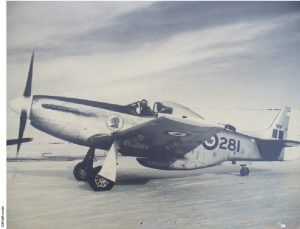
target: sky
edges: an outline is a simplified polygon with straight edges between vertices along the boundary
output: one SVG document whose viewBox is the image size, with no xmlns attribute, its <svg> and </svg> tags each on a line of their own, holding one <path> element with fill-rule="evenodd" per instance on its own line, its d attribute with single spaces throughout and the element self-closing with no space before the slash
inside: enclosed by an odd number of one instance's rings
<svg viewBox="0 0 300 229">
<path fill-rule="evenodd" d="M 299 86 L 300 82 L 300 2 L 294 2 L 7 2 L 7 101 L 20 96 L 23 92 L 32 51 L 36 51 L 33 78 L 33 94 L 44 94 L 74 97 L 125 104 L 145 98 L 152 102 L 163 100 L 175 101 L 189 107 L 204 116 L 209 116 L 213 119 L 236 124 L 246 128 L 254 126 L 267 127 L 277 113 L 264 111 L 256 112 L 247 110 L 239 111 L 218 108 L 279 108 L 285 105 L 291 106 L 299 116 L 300 102 Z M 17 135 L 18 117 L 7 108 L 7 136 Z M 293 121 L 293 134 L 298 135 L 299 121 Z"/>
</svg>

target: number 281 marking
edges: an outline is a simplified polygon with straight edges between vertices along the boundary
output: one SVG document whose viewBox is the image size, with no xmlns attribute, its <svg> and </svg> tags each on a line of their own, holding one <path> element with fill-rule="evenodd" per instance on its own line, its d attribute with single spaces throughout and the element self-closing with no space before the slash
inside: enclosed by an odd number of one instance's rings
<svg viewBox="0 0 300 229">
<path fill-rule="evenodd" d="M 236 141 L 235 139 L 230 139 L 228 140 L 227 138 L 223 137 L 220 138 L 220 143 L 219 148 L 221 149 L 233 151 L 239 152 L 240 150 L 240 140 Z"/>
</svg>

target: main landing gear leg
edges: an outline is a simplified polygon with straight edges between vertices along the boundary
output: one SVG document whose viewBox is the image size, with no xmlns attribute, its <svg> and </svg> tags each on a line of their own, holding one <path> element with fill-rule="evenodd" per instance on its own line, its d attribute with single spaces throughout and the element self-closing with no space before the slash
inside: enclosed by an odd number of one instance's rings
<svg viewBox="0 0 300 229">
<path fill-rule="evenodd" d="M 95 167 L 89 175 L 88 182 L 92 189 L 96 191 L 105 191 L 109 190 L 114 186 L 116 179 L 117 161 L 117 157 L 116 144 L 115 141 L 112 145 L 102 166 Z"/>
<path fill-rule="evenodd" d="M 245 166 L 247 165 L 246 164 L 242 164 L 239 166 L 243 167 L 240 169 L 240 175 L 243 176 L 248 176 L 250 172 L 249 168 Z"/>
<path fill-rule="evenodd" d="M 89 174 L 92 172 L 93 166 L 93 162 L 95 155 L 95 148 L 91 147 L 88 151 L 82 162 L 78 163 L 74 168 L 73 173 L 74 177 L 79 181 L 87 181 L 88 179 Z"/>
</svg>

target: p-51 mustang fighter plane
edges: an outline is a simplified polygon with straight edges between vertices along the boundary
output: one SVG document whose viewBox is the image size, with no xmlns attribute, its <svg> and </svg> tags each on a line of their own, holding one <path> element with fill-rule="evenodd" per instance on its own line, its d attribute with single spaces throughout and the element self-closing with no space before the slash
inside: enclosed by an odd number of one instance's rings
<svg viewBox="0 0 300 229">
<path fill-rule="evenodd" d="M 155 102 L 152 109 L 148 105 L 146 100 L 138 101 L 125 106 L 81 99 L 44 95 L 31 95 L 34 53 L 31 60 L 26 86 L 22 97 L 11 101 L 10 105 L 15 111 L 20 113 L 19 134 L 16 141 L 18 154 L 22 141 L 27 119 L 30 120 L 31 125 L 37 129 L 58 138 L 72 143 L 89 147 L 88 151 L 82 162 L 76 165 L 73 172 L 75 177 L 78 181 L 87 181 L 93 190 L 98 191 L 110 190 L 114 185 L 116 180 L 117 160 L 117 154 L 135 157 L 141 165 L 152 168 L 166 170 L 187 170 L 198 169 L 216 165 L 226 161 L 282 161 L 284 154 L 284 148 L 299 145 L 300 142 L 286 140 L 287 135 L 290 109 L 285 106 L 281 111 L 271 125 L 266 131 L 252 135 L 237 132 L 233 125 L 222 125 L 209 123 L 196 113 L 185 107 L 176 103 L 168 102 Z M 93 168 L 93 161 L 96 149 L 109 150 L 102 166 Z M 249 170 L 244 164 L 239 172 L 241 176 L 249 175 Z"/>
</svg>

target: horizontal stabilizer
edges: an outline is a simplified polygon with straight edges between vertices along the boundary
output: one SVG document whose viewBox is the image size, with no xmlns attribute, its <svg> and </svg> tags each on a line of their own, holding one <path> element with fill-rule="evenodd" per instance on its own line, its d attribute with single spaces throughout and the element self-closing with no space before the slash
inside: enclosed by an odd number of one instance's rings
<svg viewBox="0 0 300 229">
<path fill-rule="evenodd" d="M 293 147 L 300 146 L 300 142 L 299 141 L 285 140 L 284 141 L 284 147 Z"/>
<path fill-rule="evenodd" d="M 263 139 L 265 140 L 259 139 L 255 140 L 260 144 L 270 145 L 274 145 L 275 146 L 284 148 L 285 147 L 293 147 L 300 146 L 300 142 L 299 141 L 289 140 L 270 139 L 269 140 Z"/>
<path fill-rule="evenodd" d="M 260 153 L 263 159 L 269 161 L 275 161 L 279 160 L 279 161 L 283 160 L 284 156 L 284 149 L 285 147 L 289 147 L 300 146 L 300 142 L 298 141 L 289 140 L 273 139 L 256 139 L 257 145 Z"/>
</svg>

